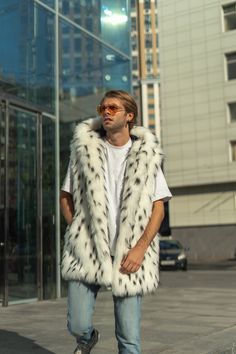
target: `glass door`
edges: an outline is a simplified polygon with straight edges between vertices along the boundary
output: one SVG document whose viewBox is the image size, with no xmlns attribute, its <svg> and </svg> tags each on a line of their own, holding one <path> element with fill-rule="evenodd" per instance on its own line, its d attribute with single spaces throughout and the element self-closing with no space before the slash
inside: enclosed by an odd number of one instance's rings
<svg viewBox="0 0 236 354">
<path fill-rule="evenodd" d="M 5 279 L 6 279 L 5 275 L 6 271 L 5 266 L 5 236 L 6 238 L 5 229 L 5 171 L 6 139 L 6 125 L 5 106 L 4 102 L 0 102 L 0 302 L 4 304 L 5 294 Z"/>
<path fill-rule="evenodd" d="M 7 119 L 8 117 L 8 138 L 7 161 L 7 202 L 8 216 L 7 255 L 7 273 L 8 301 L 20 301 L 33 298 L 38 298 L 37 287 L 37 279 L 38 275 L 37 268 L 37 237 L 38 233 L 37 226 L 37 211 L 38 207 L 37 182 L 37 163 L 38 159 L 37 152 L 38 139 L 37 134 L 37 114 L 25 111 L 10 105 L 9 104 Z"/>
<path fill-rule="evenodd" d="M 43 272 L 42 237 L 42 148 L 41 144 L 42 140 L 42 116 L 39 112 L 21 107 L 6 100 L 0 100 L 1 105 L 0 118 L 1 159 L 0 182 L 0 263 L 1 268 L 0 275 L 0 300 L 6 307 L 9 303 L 27 301 L 30 299 L 42 299 Z"/>
</svg>

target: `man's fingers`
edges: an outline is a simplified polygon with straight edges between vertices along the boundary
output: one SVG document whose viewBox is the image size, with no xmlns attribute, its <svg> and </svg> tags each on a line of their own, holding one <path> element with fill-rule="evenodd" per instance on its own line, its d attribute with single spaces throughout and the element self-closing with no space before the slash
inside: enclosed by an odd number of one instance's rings
<svg viewBox="0 0 236 354">
<path fill-rule="evenodd" d="M 121 263 L 121 265 L 122 267 L 127 259 L 128 255 L 125 255 L 122 260 Z"/>
<path fill-rule="evenodd" d="M 121 265 L 121 272 L 125 274 L 133 273 L 135 272 L 139 269 L 140 265 L 138 263 L 132 262 L 131 262 L 126 259 L 126 261 L 122 264 Z"/>
</svg>

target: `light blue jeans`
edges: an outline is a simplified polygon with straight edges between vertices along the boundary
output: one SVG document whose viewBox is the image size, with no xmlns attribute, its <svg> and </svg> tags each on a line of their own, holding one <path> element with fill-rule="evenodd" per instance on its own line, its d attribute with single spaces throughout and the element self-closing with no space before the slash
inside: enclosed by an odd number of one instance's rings
<svg viewBox="0 0 236 354">
<path fill-rule="evenodd" d="M 95 302 L 100 286 L 88 284 L 77 281 L 70 281 L 68 287 L 68 328 L 70 333 L 76 337 L 78 343 L 87 343 L 89 340 L 92 332 L 94 328 L 92 324 L 92 317 L 93 315 Z M 119 354 L 141 354 L 140 337 L 141 302 L 141 296 L 123 297 L 117 297 L 113 296 L 115 323 L 115 332 L 118 343 Z"/>
</svg>

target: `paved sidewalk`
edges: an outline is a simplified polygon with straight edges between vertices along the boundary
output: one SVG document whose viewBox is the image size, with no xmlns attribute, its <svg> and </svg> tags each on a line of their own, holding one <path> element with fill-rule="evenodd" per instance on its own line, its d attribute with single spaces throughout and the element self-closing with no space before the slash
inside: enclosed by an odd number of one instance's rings
<svg viewBox="0 0 236 354">
<path fill-rule="evenodd" d="M 142 354 L 236 354 L 236 292 L 235 288 L 224 289 L 223 287 L 215 288 L 204 287 L 182 288 L 173 288 L 162 284 L 155 295 L 146 296 L 143 301 L 142 339 L 143 349 Z M 66 331 L 66 299 L 61 300 L 38 302 L 29 304 L 13 305 L 6 308 L 0 308 L 0 354 L 72 354 L 74 349 L 73 339 Z M 101 339 L 91 354 L 113 354 L 117 353 L 114 336 L 113 307 L 111 293 L 108 291 L 99 293 L 94 319 L 95 325 L 101 334 Z M 191 277 L 191 271 L 187 275 Z"/>
</svg>

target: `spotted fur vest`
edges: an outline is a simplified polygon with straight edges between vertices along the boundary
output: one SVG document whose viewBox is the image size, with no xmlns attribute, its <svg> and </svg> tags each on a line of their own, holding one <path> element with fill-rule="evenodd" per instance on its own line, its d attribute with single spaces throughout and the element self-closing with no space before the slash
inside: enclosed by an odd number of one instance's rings
<svg viewBox="0 0 236 354">
<path fill-rule="evenodd" d="M 108 222 L 107 218 L 108 210 L 108 202 L 106 194 L 104 168 L 106 156 L 104 141 L 100 134 L 101 122 L 99 118 L 87 120 L 76 126 L 71 146 L 71 160 L 73 176 L 73 198 L 75 211 L 72 223 L 67 229 L 65 235 L 65 242 L 62 260 L 62 277 L 67 280 L 78 280 L 112 287 L 113 294 L 117 296 L 131 296 L 153 292 L 158 285 L 159 277 L 158 269 L 159 247 L 158 236 L 154 239 L 145 254 L 143 264 L 137 272 L 129 275 L 123 274 L 119 271 L 121 261 L 124 256 L 136 243 L 142 234 L 149 220 L 152 210 L 152 197 L 157 169 L 161 165 L 162 154 L 155 135 L 145 128 L 135 126 L 131 131 L 133 142 L 127 158 L 123 190 L 121 198 L 120 229 L 113 263 L 110 255 L 109 244 Z"/>
</svg>

